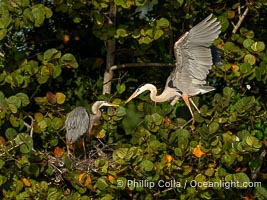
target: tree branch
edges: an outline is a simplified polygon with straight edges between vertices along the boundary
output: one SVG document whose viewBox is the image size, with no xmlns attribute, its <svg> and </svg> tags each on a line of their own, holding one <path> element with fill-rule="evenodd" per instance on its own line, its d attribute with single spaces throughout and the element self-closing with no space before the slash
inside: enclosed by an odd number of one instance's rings
<svg viewBox="0 0 267 200">
<path fill-rule="evenodd" d="M 167 63 L 125 63 L 127 64 L 116 65 L 112 65 L 114 66 L 110 67 L 111 72 L 112 71 L 125 68 L 129 68 L 142 67 L 175 67 L 175 65 Z"/>
<path fill-rule="evenodd" d="M 259 173 L 263 162 L 263 160 L 266 155 L 266 150 L 264 149 L 261 153 L 259 159 L 259 163 L 257 168 L 252 174 L 252 181 L 255 181 L 257 177 L 258 173 Z"/>
<path fill-rule="evenodd" d="M 107 47 L 106 66 L 106 70 L 104 74 L 103 87 L 103 94 L 110 94 L 111 92 L 111 81 L 110 81 L 113 77 L 113 73 L 110 69 L 110 68 L 113 64 L 114 66 L 115 58 L 116 42 L 114 37 L 112 38 L 110 38 L 107 42 Z M 116 26 L 115 21 L 116 23 L 116 13 L 117 11 L 116 6 L 115 4 L 111 2 L 110 5 L 110 11 L 109 22 L 107 23 L 111 24 L 114 28 Z"/>
<path fill-rule="evenodd" d="M 232 24 L 234 28 L 232 32 L 234 35 L 236 33 L 238 29 L 241 25 L 243 21 L 249 10 L 249 7 L 247 6 L 243 14 L 241 16 L 241 11 L 240 4 L 238 8 L 239 14 L 239 20 L 237 24 L 235 25 L 233 22 Z"/>
<path fill-rule="evenodd" d="M 127 68 L 144 67 L 175 67 L 175 65 L 167 63 L 125 63 L 127 64 L 114 65 L 109 68 L 109 71 L 106 71 L 105 74 L 106 77 L 109 77 L 109 79 L 104 79 L 104 83 L 103 83 L 104 85 L 109 84 L 111 85 L 111 80 L 113 76 L 113 71 L 115 70 Z"/>
</svg>

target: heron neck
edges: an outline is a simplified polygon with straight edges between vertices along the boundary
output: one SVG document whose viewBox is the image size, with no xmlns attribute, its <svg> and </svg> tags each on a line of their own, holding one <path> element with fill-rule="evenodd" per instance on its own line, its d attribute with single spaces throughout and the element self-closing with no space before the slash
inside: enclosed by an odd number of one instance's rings
<svg viewBox="0 0 267 200">
<path fill-rule="evenodd" d="M 170 88 L 165 88 L 163 92 L 159 95 L 157 97 L 157 91 L 156 86 L 155 88 L 151 88 L 150 93 L 150 97 L 152 101 L 157 102 L 164 102 L 168 101 L 173 98 L 177 95 L 174 90 L 168 89 Z"/>
</svg>

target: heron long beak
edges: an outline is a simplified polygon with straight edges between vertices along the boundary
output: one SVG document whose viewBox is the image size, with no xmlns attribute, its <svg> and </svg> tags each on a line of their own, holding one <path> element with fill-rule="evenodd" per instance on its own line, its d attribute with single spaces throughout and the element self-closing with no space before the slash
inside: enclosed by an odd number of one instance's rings
<svg viewBox="0 0 267 200">
<path fill-rule="evenodd" d="M 137 96 L 138 96 L 138 95 L 136 91 L 125 101 L 125 105 L 126 104 L 131 101 L 131 100 Z"/>
<path fill-rule="evenodd" d="M 114 107 L 118 107 L 120 105 L 112 103 L 108 103 L 106 106 Z"/>
</svg>

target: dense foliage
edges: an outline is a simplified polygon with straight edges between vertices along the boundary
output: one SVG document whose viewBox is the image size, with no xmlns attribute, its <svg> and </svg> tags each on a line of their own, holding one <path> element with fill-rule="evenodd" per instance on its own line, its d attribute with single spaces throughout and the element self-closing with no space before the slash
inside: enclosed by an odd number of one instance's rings
<svg viewBox="0 0 267 200">
<path fill-rule="evenodd" d="M 185 199 L 267 199 L 267 169 L 266 157 L 267 143 L 267 87 L 267 60 L 266 35 L 267 3 L 262 0 L 233 2 L 225 1 L 144 0 L 67 0 L 40 1 L 18 0 L 0 0 L 0 181 L 0 199 L 163 199 L 172 198 Z M 168 103 L 154 104 L 146 93 L 125 106 L 124 102 L 140 83 L 150 82 L 162 89 L 172 67 L 148 67 L 147 63 L 174 63 L 173 44 L 179 36 L 211 13 L 217 16 L 222 26 L 222 34 L 213 44 L 224 51 L 224 66 L 213 66 L 208 78 L 209 85 L 216 87 L 216 91 L 193 98 L 202 113 L 194 112 L 196 123 L 192 125 L 186 123 L 190 118 L 190 113 L 182 100 L 173 107 Z M 76 159 L 69 159 L 66 152 L 64 122 L 69 111 L 79 105 L 85 106 L 90 112 L 90 105 L 97 100 L 106 100 L 120 105 L 120 107 L 104 109 L 101 122 L 93 130 L 86 142 L 88 160 L 83 160 L 83 153 L 77 144 Z M 111 94 L 102 95 L 103 79 L 107 53 L 113 54 L 118 69 L 114 71 Z M 115 52 L 109 52 L 108 41 L 113 40 L 117 43 Z M 143 67 L 119 68 L 125 63 L 138 63 Z M 111 8 L 115 9 L 115 14 L 111 15 Z"/>
</svg>

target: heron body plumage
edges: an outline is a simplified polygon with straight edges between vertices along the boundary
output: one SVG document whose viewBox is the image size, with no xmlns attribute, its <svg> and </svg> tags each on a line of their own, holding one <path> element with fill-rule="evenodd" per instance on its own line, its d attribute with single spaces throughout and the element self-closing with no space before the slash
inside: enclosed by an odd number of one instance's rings
<svg viewBox="0 0 267 200">
<path fill-rule="evenodd" d="M 90 123 L 90 118 L 85 108 L 83 107 L 76 107 L 70 112 L 65 122 L 66 134 L 66 138 L 70 144 L 72 144 L 74 143 L 82 136 L 87 132 L 89 128 L 88 125 L 92 123 Z"/>
<path fill-rule="evenodd" d="M 100 108 L 104 106 L 117 106 L 119 105 L 109 103 L 105 101 L 97 101 L 91 106 L 92 114 L 88 114 L 86 109 L 85 108 L 80 106 L 73 109 L 69 114 L 65 122 L 66 135 L 66 139 L 68 155 L 70 155 L 69 146 L 74 144 L 75 143 L 81 138 L 83 139 L 83 147 L 85 155 L 85 159 L 86 157 L 84 139 L 85 138 L 83 138 L 86 133 L 90 132 L 93 126 L 93 124 L 101 118 L 101 113 Z"/>
<path fill-rule="evenodd" d="M 157 96 L 157 88 L 151 84 L 146 84 L 138 88 L 126 101 L 126 103 L 143 92 L 149 89 L 151 101 L 160 102 L 172 100 L 171 105 L 173 105 L 182 97 L 189 109 L 194 123 L 194 117 L 190 105 L 190 101 L 199 113 L 199 110 L 190 97 L 200 94 L 204 94 L 211 91 L 215 90 L 215 88 L 211 86 L 206 86 L 206 78 L 213 63 L 222 63 L 222 53 L 212 51 L 211 46 L 213 42 L 219 35 L 221 31 L 221 26 L 217 19 L 218 18 L 212 18 L 212 14 L 206 18 L 195 26 L 176 41 L 174 45 L 174 52 L 176 60 L 176 66 L 167 79 L 164 90 L 161 95 Z"/>
</svg>

